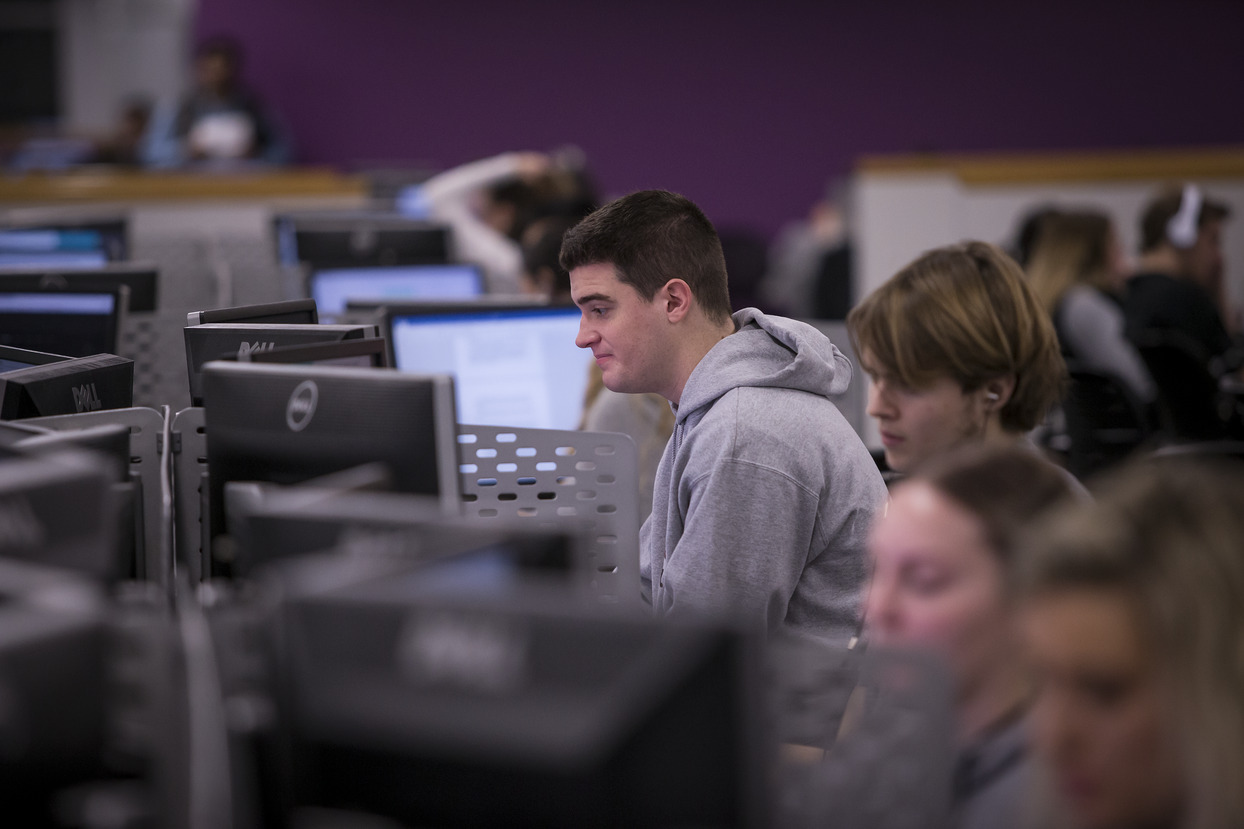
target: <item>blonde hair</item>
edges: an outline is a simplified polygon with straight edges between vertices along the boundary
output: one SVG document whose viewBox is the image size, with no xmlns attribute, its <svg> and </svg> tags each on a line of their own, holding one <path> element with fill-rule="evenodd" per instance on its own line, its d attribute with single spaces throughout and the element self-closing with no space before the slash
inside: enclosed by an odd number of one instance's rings
<svg viewBox="0 0 1244 829">
<path fill-rule="evenodd" d="M 910 388 L 924 388 L 949 375 L 967 392 L 975 391 L 991 380 L 1012 375 L 1016 381 L 1013 393 L 1000 412 L 1001 427 L 1010 432 L 1024 432 L 1036 426 L 1062 393 L 1066 369 L 1049 315 L 1044 312 L 1018 265 L 998 247 L 977 240 L 929 251 L 904 268 L 850 311 L 846 323 L 857 354 L 873 363 L 868 368 L 889 375 Z"/>
<path fill-rule="evenodd" d="M 1028 278 L 1042 306 L 1052 317 L 1065 292 L 1076 284 L 1085 284 L 1105 292 L 1111 292 L 1110 277 L 1110 248 L 1113 229 L 1110 220 L 1103 214 L 1090 211 L 1055 213 L 1042 221 L 1028 265 Z"/>
<path fill-rule="evenodd" d="M 1028 596 L 1074 589 L 1122 590 L 1136 606 L 1144 636 L 1175 707 L 1171 724 L 1179 739 L 1186 807 L 1181 826 L 1210 828 L 1244 826 L 1244 633 L 1244 487 L 1240 486 L 1240 470 L 1205 461 L 1183 458 L 1130 464 L 1104 479 L 1095 502 L 1079 502 L 1059 514 L 1028 541 L 1021 559 L 1017 587 Z"/>
</svg>

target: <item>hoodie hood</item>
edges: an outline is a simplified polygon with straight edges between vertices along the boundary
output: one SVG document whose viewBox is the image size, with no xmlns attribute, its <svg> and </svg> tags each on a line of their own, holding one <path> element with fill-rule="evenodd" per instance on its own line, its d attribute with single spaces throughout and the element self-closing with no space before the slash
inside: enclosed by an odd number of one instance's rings
<svg viewBox="0 0 1244 829">
<path fill-rule="evenodd" d="M 684 387 L 676 418 L 681 421 L 733 389 L 741 387 L 770 387 L 794 389 L 826 397 L 843 393 L 848 387 L 852 373 L 850 361 L 827 337 L 811 325 L 787 318 L 766 315 L 754 308 L 747 308 L 732 314 L 737 330 L 716 344 L 694 369 Z"/>
</svg>

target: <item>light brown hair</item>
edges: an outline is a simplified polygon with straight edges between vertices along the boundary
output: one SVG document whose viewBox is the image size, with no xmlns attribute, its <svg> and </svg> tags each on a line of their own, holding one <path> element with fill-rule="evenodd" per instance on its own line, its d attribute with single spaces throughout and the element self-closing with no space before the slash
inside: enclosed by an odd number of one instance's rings
<svg viewBox="0 0 1244 829">
<path fill-rule="evenodd" d="M 944 376 L 953 378 L 965 392 L 973 392 L 996 378 L 1014 376 L 1014 391 L 999 413 L 1002 427 L 1009 432 L 1027 431 L 1036 426 L 1061 395 L 1067 372 L 1052 324 L 1017 264 L 997 246 L 976 240 L 928 251 L 895 275 L 848 313 L 848 329 L 857 354 L 870 360 L 869 369 L 893 378 L 911 388 L 925 388 Z"/>
</svg>

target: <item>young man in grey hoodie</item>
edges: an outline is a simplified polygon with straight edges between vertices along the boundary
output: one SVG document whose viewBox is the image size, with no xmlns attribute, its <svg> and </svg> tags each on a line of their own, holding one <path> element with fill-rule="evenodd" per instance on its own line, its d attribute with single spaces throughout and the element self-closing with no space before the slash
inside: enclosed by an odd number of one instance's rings
<svg viewBox="0 0 1244 829">
<path fill-rule="evenodd" d="M 606 386 L 616 392 L 662 394 L 676 411 L 676 423 L 657 470 L 652 513 L 640 533 L 643 591 L 658 614 L 730 614 L 775 630 L 784 628 L 843 643 L 858 631 L 867 572 L 865 546 L 868 529 L 885 502 L 886 490 L 874 461 L 828 396 L 845 391 L 851 375 L 850 362 L 814 327 L 748 308 L 731 315 L 725 265 L 718 236 L 704 213 L 687 198 L 664 191 L 641 191 L 610 202 L 566 234 L 560 260 L 570 273 L 573 299 L 583 312 L 577 345 L 592 350 Z"/>
</svg>

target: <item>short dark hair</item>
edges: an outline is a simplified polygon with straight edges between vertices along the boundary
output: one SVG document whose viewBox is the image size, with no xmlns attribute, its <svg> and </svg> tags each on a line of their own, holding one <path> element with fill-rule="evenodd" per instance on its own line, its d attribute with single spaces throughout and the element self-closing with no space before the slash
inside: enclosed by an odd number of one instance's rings
<svg viewBox="0 0 1244 829">
<path fill-rule="evenodd" d="M 1144 208 L 1141 219 L 1141 252 L 1146 253 L 1160 247 L 1168 242 L 1168 226 L 1171 220 L 1179 211 L 1183 203 L 1184 191 L 1183 186 L 1173 185 L 1165 188 Z M 1230 208 L 1224 203 L 1205 197 L 1202 201 L 1197 220 L 1197 229 L 1199 230 L 1214 221 L 1222 220 L 1230 216 Z"/>
<path fill-rule="evenodd" d="M 720 240 L 714 227 L 701 209 L 684 196 L 663 190 L 649 190 L 633 193 L 610 202 L 592 213 L 565 235 L 559 260 L 566 271 L 593 264 L 612 264 L 620 281 L 631 286 L 646 300 L 651 300 L 668 281 L 676 278 L 684 280 L 707 315 L 715 321 L 726 321 L 731 313 L 726 267 Z"/>
</svg>

